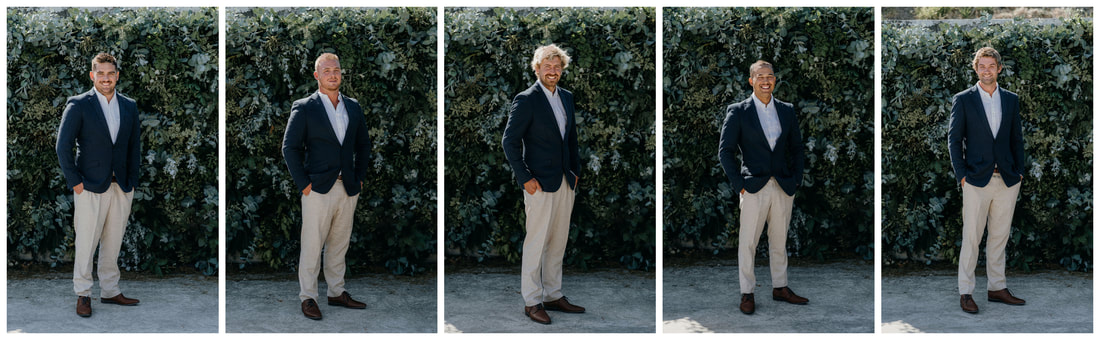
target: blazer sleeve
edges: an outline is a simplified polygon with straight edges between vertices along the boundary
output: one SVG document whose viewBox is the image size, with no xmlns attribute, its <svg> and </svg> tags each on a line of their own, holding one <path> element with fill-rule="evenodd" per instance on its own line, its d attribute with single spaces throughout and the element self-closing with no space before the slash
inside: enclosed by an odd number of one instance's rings
<svg viewBox="0 0 1100 340">
<path fill-rule="evenodd" d="M 82 124 L 82 113 L 75 100 L 71 97 L 67 102 L 63 114 L 59 128 L 55 149 L 62 171 L 66 178 L 66 185 L 69 190 L 83 182 L 83 178 L 76 166 L 74 153 L 75 141 L 77 133 L 81 130 Z"/>
<path fill-rule="evenodd" d="M 359 123 L 357 128 L 356 139 L 355 169 L 356 177 L 361 181 L 365 181 L 366 176 L 368 171 L 371 158 L 372 144 L 369 135 L 369 130 L 360 106 L 359 113 Z"/>
<path fill-rule="evenodd" d="M 800 125 L 796 115 L 793 113 L 795 112 L 793 104 L 790 107 L 792 115 L 791 126 L 792 129 L 788 135 L 788 141 L 787 141 L 794 172 L 793 175 L 795 182 L 796 188 L 801 186 L 803 178 L 805 158 L 804 151 L 804 146 L 800 131 Z"/>
<path fill-rule="evenodd" d="M 723 169 L 727 176 L 734 193 L 739 193 L 744 187 L 744 177 L 741 175 L 740 166 L 735 154 L 738 148 L 738 144 L 740 129 L 740 118 L 735 104 L 728 107 L 720 135 L 719 152 L 718 156 Z"/>
<path fill-rule="evenodd" d="M 573 97 L 571 95 L 569 111 L 573 116 L 573 128 L 570 134 L 569 145 L 571 158 L 570 161 L 570 168 L 574 175 L 579 178 L 580 176 L 580 158 L 576 122 L 576 114 Z"/>
<path fill-rule="evenodd" d="M 503 148 L 507 159 L 520 186 L 533 178 L 526 164 L 524 157 L 524 148 L 523 139 L 532 121 L 532 115 L 531 110 L 527 109 L 526 96 L 519 95 L 513 101 L 506 127 L 503 135 L 502 142 Z"/>
<path fill-rule="evenodd" d="M 136 190 L 139 178 L 141 154 L 141 134 L 140 127 L 141 123 L 135 102 L 130 102 L 130 111 L 134 116 L 132 120 L 132 128 L 128 148 L 128 154 L 127 161 L 129 182 L 133 185 Z"/>
<path fill-rule="evenodd" d="M 952 106 L 949 119 L 949 134 L 948 139 L 950 158 L 955 175 L 956 182 L 961 182 L 966 175 L 966 165 L 963 150 L 963 141 L 966 129 L 966 116 L 962 101 L 964 96 L 962 93 L 952 98 Z"/>
<path fill-rule="evenodd" d="M 1026 156 L 1024 150 L 1024 144 L 1022 134 L 1022 116 L 1020 113 L 1020 105 L 1018 97 L 1014 96 L 1013 99 L 1016 110 L 1011 128 L 1011 133 L 1010 138 L 1011 144 L 1010 146 L 1012 154 L 1014 158 L 1014 171 L 1022 176 L 1025 174 L 1027 163 Z"/>
<path fill-rule="evenodd" d="M 282 151 L 289 171 L 299 192 L 303 190 L 312 183 L 304 166 L 306 124 L 302 104 L 295 102 L 292 106 L 290 117 L 284 135 L 282 146 Z"/>
</svg>

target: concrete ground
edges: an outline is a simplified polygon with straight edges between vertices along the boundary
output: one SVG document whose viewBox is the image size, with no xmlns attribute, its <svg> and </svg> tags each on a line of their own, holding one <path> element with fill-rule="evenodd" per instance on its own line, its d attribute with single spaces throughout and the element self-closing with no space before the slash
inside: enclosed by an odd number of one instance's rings
<svg viewBox="0 0 1100 340">
<path fill-rule="evenodd" d="M 634 271 L 623 269 L 607 269 L 584 272 L 565 269 L 563 276 L 563 292 L 570 301 L 587 309 L 584 314 L 570 314 L 554 311 L 548 312 L 553 324 L 545 325 L 532 322 L 523 312 L 524 303 L 520 291 L 520 281 L 519 266 L 503 267 L 486 266 L 472 268 L 448 269 L 444 282 L 445 292 L 444 301 L 445 333 L 489 333 L 504 332 L 529 333 L 655 333 L 656 311 L 655 276 L 653 272 Z"/>
<path fill-rule="evenodd" d="M 824 264 L 797 264 L 792 261 L 788 268 L 788 286 L 799 295 L 811 300 L 807 305 L 795 305 L 771 299 L 770 273 L 767 258 L 758 258 L 755 270 L 757 280 L 755 292 L 756 312 L 749 316 L 739 311 L 740 293 L 736 260 L 714 260 L 683 266 L 666 264 L 664 268 L 663 299 L 663 333 L 719 333 L 736 332 L 759 333 L 874 333 L 874 267 L 870 261 L 847 261 Z"/>
<path fill-rule="evenodd" d="M 977 284 L 973 296 L 981 312 L 974 314 L 962 312 L 960 305 L 956 270 L 941 269 L 905 273 L 901 275 L 884 273 L 882 283 L 882 333 L 948 332 L 953 333 L 1046 333 L 1081 332 L 1088 333 L 1093 331 L 1093 282 L 1091 274 L 1076 273 L 1063 271 L 1041 271 L 1030 273 L 1015 272 L 1010 269 L 1007 274 L 1007 284 L 1015 296 L 1026 300 L 1026 305 L 1014 306 L 986 301 L 986 278 L 984 269 L 979 269 L 976 274 Z"/>
<path fill-rule="evenodd" d="M 158 277 L 153 275 L 122 272 L 119 286 L 125 296 L 142 300 L 138 306 L 123 306 L 100 303 L 98 277 L 92 291 L 92 317 L 84 318 L 75 314 L 76 297 L 73 291 L 71 267 L 68 271 L 58 270 L 53 272 L 24 275 L 17 273 L 13 274 L 10 267 L 7 283 L 7 325 L 9 333 L 218 333 L 218 278 L 198 275 L 173 275 Z"/>
<path fill-rule="evenodd" d="M 323 320 L 306 319 L 301 312 L 301 302 L 298 296 L 299 284 L 296 274 L 245 274 L 229 275 L 226 281 L 226 332 L 231 333 L 259 333 L 263 332 L 286 333 L 308 332 L 313 333 L 435 333 L 437 329 L 437 294 L 436 273 L 419 274 L 414 277 L 385 274 L 369 274 L 345 278 L 345 288 L 353 298 L 367 304 L 366 309 L 360 310 L 328 305 L 325 295 L 326 286 L 322 277 L 319 281 L 319 305 Z"/>
</svg>

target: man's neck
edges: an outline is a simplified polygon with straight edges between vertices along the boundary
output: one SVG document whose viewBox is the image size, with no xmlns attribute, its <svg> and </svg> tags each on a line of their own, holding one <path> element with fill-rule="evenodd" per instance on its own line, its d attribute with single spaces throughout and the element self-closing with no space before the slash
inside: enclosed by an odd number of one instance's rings
<svg viewBox="0 0 1100 340">
<path fill-rule="evenodd" d="M 766 106 L 769 104 L 772 97 L 770 94 L 767 94 L 761 95 L 754 92 L 754 96 L 762 103 Z"/>
<path fill-rule="evenodd" d="M 327 96 L 331 103 L 334 108 L 338 105 L 339 101 L 339 92 L 337 91 L 327 91 L 323 89 L 319 89 L 319 90 L 323 95 Z"/>
<path fill-rule="evenodd" d="M 991 95 L 997 90 L 998 86 L 999 85 L 995 82 L 990 85 L 984 84 L 986 83 L 979 82 L 979 87 L 985 92 L 990 95 Z"/>
<path fill-rule="evenodd" d="M 100 92 L 97 88 L 97 93 L 99 93 L 103 96 L 104 96 L 107 102 L 107 103 L 111 103 L 112 98 L 113 100 L 114 93 L 113 91 L 109 93 L 104 93 Z"/>
<path fill-rule="evenodd" d="M 544 83 L 540 80 L 539 81 L 540 85 L 552 94 L 555 94 L 556 88 L 556 86 L 549 86 Z"/>
</svg>

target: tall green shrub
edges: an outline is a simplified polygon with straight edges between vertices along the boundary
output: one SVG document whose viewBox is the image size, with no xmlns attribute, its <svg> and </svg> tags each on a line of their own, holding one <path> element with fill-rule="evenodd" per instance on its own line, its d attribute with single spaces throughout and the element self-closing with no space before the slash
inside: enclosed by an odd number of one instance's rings
<svg viewBox="0 0 1100 340">
<path fill-rule="evenodd" d="M 775 64 L 779 81 L 774 97 L 794 104 L 806 152 L 804 179 L 795 199 L 788 235 L 788 252 L 819 259 L 828 254 L 857 254 L 867 259 L 873 255 L 873 235 L 874 21 L 872 8 L 666 8 L 664 50 L 664 243 L 666 254 L 695 248 L 719 251 L 736 247 L 739 224 L 738 196 L 731 189 L 718 159 L 718 143 L 726 106 L 749 98 L 753 90 L 748 83 L 748 66 L 760 58 Z"/>
<path fill-rule="evenodd" d="M 554 42 L 574 58 L 563 74 L 560 85 L 574 93 L 582 170 L 572 220 L 565 262 L 583 267 L 594 261 L 618 261 L 630 268 L 648 268 L 654 264 L 655 226 L 655 13 L 653 8 L 604 9 L 586 8 L 514 9 L 496 8 L 489 10 L 447 9 L 445 24 L 445 107 L 446 245 L 450 250 L 480 257 L 498 253 L 513 262 L 518 261 L 525 233 L 522 193 L 504 156 L 501 140 L 513 97 L 537 81 L 528 63 L 536 47 Z"/>
<path fill-rule="evenodd" d="M 193 266 L 209 276 L 217 271 L 218 210 L 217 169 L 218 12 L 213 8 L 186 10 L 148 8 L 130 9 L 44 9 L 10 8 L 8 12 L 8 66 L 8 255 L 11 259 L 27 253 L 54 265 L 71 254 L 73 241 L 72 188 L 67 188 L 54 151 L 57 130 L 67 97 L 88 91 L 93 86 L 88 76 L 92 57 L 99 52 L 109 52 L 120 60 L 120 79 L 116 90 L 136 100 L 141 122 L 142 159 L 140 181 L 134 195 L 132 212 L 119 259 L 126 270 L 150 270 L 159 274 L 167 266 Z"/>
<path fill-rule="evenodd" d="M 318 90 L 312 74 L 316 57 L 325 51 L 338 54 L 344 73 L 341 93 L 357 99 L 363 108 L 373 145 L 371 167 L 357 206 L 347 263 L 385 265 L 393 274 L 422 272 L 435 253 L 436 151 L 436 21 L 434 8 L 393 8 L 371 9 L 332 8 L 258 9 L 229 9 L 226 13 L 227 117 L 227 253 L 246 263 L 254 258 L 273 268 L 293 268 L 298 260 L 301 222 L 300 194 L 293 184 L 281 152 L 281 143 L 292 102 Z"/>
<path fill-rule="evenodd" d="M 1092 264 L 1092 177 L 1093 25 L 1090 20 L 1072 19 L 1058 21 L 992 20 L 987 18 L 964 25 L 942 23 L 934 26 L 912 26 L 900 21 L 886 22 L 883 27 L 882 148 L 882 236 L 884 260 L 888 263 L 909 259 L 930 262 L 934 258 L 957 262 L 961 225 L 961 192 L 952 172 L 947 144 L 948 126 L 952 95 L 975 85 L 977 80 L 971 65 L 973 54 L 979 47 L 992 46 L 1003 56 L 1004 70 L 998 78 L 999 85 L 1020 95 L 1027 170 L 1017 203 L 1007 253 L 1010 266 L 1026 269 L 1036 264 L 1059 264 L 1070 270 L 1087 271 Z"/>
</svg>

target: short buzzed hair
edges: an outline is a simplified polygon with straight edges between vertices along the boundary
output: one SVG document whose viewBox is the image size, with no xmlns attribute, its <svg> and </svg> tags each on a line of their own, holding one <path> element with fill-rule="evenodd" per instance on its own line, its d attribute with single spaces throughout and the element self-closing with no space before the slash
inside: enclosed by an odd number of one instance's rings
<svg viewBox="0 0 1100 340">
<path fill-rule="evenodd" d="M 322 61 L 327 60 L 335 60 L 339 63 L 339 58 L 336 54 L 330 53 L 322 53 L 315 61 L 315 71 L 320 71 L 319 67 Z"/>
<path fill-rule="evenodd" d="M 552 59 L 554 57 L 559 57 L 562 63 L 562 67 L 563 69 L 567 67 L 571 59 L 567 53 L 562 49 L 554 44 L 543 46 L 537 48 L 530 63 L 532 70 L 537 71 L 538 67 L 542 62 L 544 60 Z"/>
<path fill-rule="evenodd" d="M 755 73 L 755 72 L 761 68 L 766 67 L 772 70 L 774 74 L 776 71 L 775 67 L 770 63 L 766 61 L 762 60 L 758 60 L 751 65 L 750 64 L 749 75 L 751 78 Z"/>
<path fill-rule="evenodd" d="M 992 57 L 995 61 L 998 67 L 1002 67 L 1002 57 L 996 49 L 987 46 L 981 48 L 975 52 L 972 64 L 973 68 L 977 68 L 980 58 L 985 57 Z"/>
<path fill-rule="evenodd" d="M 98 63 L 111 63 L 118 71 L 118 66 L 116 58 L 109 54 L 105 52 L 101 52 L 91 59 L 91 70 L 94 71 Z"/>
</svg>

